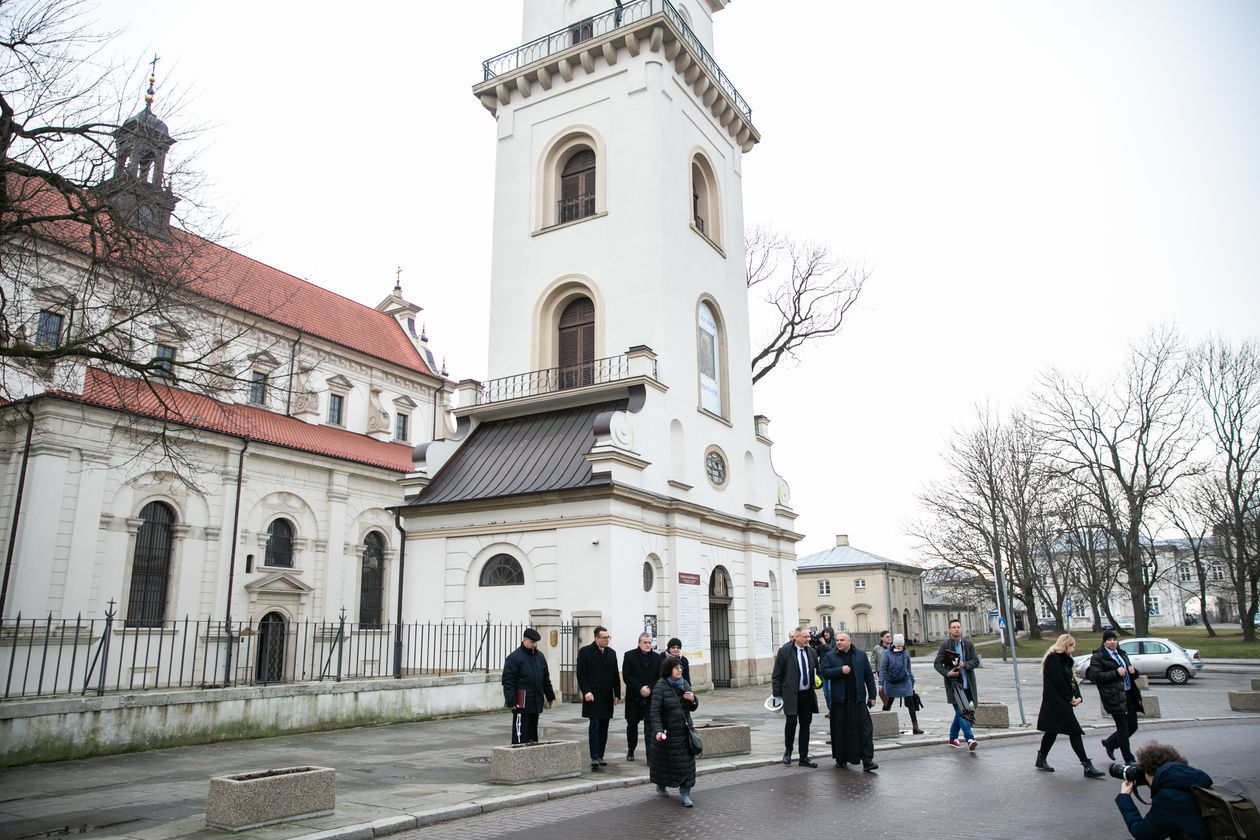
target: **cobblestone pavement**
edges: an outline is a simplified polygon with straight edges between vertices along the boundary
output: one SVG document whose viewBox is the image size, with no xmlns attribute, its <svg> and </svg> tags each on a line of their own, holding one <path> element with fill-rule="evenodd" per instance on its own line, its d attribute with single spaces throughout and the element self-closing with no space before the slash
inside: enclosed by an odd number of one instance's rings
<svg viewBox="0 0 1260 840">
<path fill-rule="evenodd" d="M 1030 739 L 990 742 L 973 753 L 937 745 L 881 753 L 877 773 L 835 768 L 831 761 L 819 758 L 820 769 L 775 767 L 700 776 L 694 793 L 697 808 L 682 809 L 676 789 L 669 800 L 659 799 L 647 784 L 517 808 L 397 835 L 401 838 L 480 840 L 484 838 L 555 838 L 600 835 L 666 838 L 859 836 L 865 839 L 920 837 L 935 833 L 971 838 L 1053 838 L 1057 840 L 1121 838 L 1129 836 L 1113 800 L 1120 784 L 1113 779 L 1085 780 L 1066 741 L 1051 751 L 1054 775 L 1032 769 L 1036 743 Z M 1218 723 L 1161 728 L 1145 738 L 1140 730 L 1134 744 L 1156 739 L 1177 745 L 1195 765 L 1207 770 L 1219 782 L 1231 777 L 1260 792 L 1260 763 L 1256 759 L 1256 746 L 1260 741 L 1260 722 Z M 952 831 L 940 811 L 959 807 L 961 823 Z M 1093 737 L 1091 751 L 1105 764 L 1102 748 Z M 962 791 L 961 803 L 953 794 Z"/>
</svg>

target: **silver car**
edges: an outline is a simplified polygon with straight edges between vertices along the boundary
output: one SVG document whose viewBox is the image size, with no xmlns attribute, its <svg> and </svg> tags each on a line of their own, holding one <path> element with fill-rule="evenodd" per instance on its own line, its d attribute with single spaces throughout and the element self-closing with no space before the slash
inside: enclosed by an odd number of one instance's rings
<svg viewBox="0 0 1260 840">
<path fill-rule="evenodd" d="M 1148 677 L 1165 678 L 1174 684 L 1184 684 L 1204 668 L 1198 650 L 1181 648 L 1177 643 L 1165 638 L 1141 637 L 1121 641 L 1119 647 L 1128 655 L 1130 660 L 1139 673 Z M 1091 653 L 1074 658 L 1074 668 L 1079 680 L 1085 681 Z"/>
</svg>

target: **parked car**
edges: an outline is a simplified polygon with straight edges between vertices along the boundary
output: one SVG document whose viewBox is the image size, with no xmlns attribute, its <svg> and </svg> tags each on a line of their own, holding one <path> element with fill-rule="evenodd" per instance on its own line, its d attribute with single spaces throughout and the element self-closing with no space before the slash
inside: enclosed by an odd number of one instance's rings
<svg viewBox="0 0 1260 840">
<path fill-rule="evenodd" d="M 1050 630 L 1055 630 L 1059 629 L 1058 622 L 1052 619 L 1044 620 L 1038 623 L 1038 629 L 1043 631 Z"/>
<path fill-rule="evenodd" d="M 1118 623 L 1119 629 L 1132 631 L 1136 628 L 1132 621 L 1124 620 L 1119 620 Z M 1103 630 L 1116 629 L 1108 620 L 1103 620 L 1100 625 Z"/>
<path fill-rule="evenodd" d="M 1167 638 L 1142 637 L 1120 641 L 1119 648 L 1129 655 L 1130 660 L 1139 673 L 1148 677 L 1168 679 L 1172 684 L 1183 684 L 1198 674 L 1205 666 L 1197 650 L 1183 648 Z M 1074 669 L 1080 681 L 1085 681 L 1091 654 L 1085 654 L 1074 658 Z"/>
</svg>

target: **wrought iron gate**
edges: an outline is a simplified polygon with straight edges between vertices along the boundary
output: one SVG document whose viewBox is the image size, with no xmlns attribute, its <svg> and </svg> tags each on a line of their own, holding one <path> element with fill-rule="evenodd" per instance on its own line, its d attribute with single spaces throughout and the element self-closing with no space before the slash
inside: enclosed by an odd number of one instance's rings
<svg viewBox="0 0 1260 840">
<path fill-rule="evenodd" d="M 560 625 L 559 632 L 560 665 L 559 685 L 561 702 L 581 702 L 581 697 L 578 688 L 576 676 L 576 665 L 577 653 L 580 646 L 579 624 L 575 621 Z"/>
<path fill-rule="evenodd" d="M 728 606 L 724 604 L 720 605 L 710 602 L 710 619 L 711 674 L 714 687 L 731 687 L 731 671 Z"/>
</svg>

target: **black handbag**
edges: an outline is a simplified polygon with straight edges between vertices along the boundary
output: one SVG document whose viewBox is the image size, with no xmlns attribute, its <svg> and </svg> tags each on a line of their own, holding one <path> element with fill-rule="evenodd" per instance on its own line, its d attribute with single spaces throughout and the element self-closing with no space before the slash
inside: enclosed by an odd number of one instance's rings
<svg viewBox="0 0 1260 840">
<path fill-rule="evenodd" d="M 921 698 L 916 692 L 912 692 L 911 696 L 906 701 L 906 706 L 910 711 L 917 712 L 923 708 L 923 703 Z"/>
<path fill-rule="evenodd" d="M 684 713 L 688 734 L 688 750 L 692 757 L 700 757 L 703 752 L 703 742 L 692 722 L 689 711 Z"/>
</svg>

